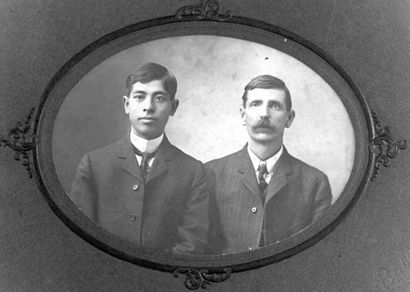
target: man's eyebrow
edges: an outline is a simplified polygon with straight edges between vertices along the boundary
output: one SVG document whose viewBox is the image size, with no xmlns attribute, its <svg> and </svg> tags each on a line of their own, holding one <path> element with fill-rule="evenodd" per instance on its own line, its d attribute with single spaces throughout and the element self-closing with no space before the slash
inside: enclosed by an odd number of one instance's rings
<svg viewBox="0 0 410 292">
<path fill-rule="evenodd" d="M 276 105 L 280 105 L 282 107 L 286 108 L 286 103 L 284 102 L 278 101 L 274 101 L 273 104 Z"/>
<path fill-rule="evenodd" d="M 168 95 L 170 95 L 165 91 L 160 90 L 158 91 L 153 92 L 153 95 L 163 94 Z M 132 94 L 147 94 L 147 92 L 142 90 L 137 90 L 139 91 L 134 91 L 130 93 Z"/>
<path fill-rule="evenodd" d="M 262 100 L 257 98 L 254 99 L 250 100 L 249 99 L 249 103 L 258 102 L 262 102 Z"/>
<path fill-rule="evenodd" d="M 165 91 L 159 90 L 161 91 L 157 91 L 153 92 L 153 95 L 161 94 L 170 95 Z"/>
<path fill-rule="evenodd" d="M 131 92 L 131 94 L 135 94 L 139 93 L 142 94 L 146 94 L 146 92 L 142 90 L 137 90 L 139 91 L 135 91 Z"/>
</svg>

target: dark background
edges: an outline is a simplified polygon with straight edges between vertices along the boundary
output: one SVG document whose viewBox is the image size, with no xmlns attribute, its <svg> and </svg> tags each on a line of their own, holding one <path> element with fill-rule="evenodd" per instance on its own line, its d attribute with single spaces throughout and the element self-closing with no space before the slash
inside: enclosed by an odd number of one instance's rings
<svg viewBox="0 0 410 292">
<path fill-rule="evenodd" d="M 406 150 L 372 183 L 346 219 L 328 236 L 310 248 L 284 261 L 247 272 L 233 274 L 228 281 L 208 287 L 209 291 L 410 291 L 410 173 L 409 168 L 410 150 Z M 354 80 L 384 124 L 392 126 L 394 132 L 409 140 L 410 112 L 409 94 L 410 90 L 410 2 L 406 0 L 314 1 L 279 0 L 275 1 L 248 0 L 242 1 L 226 1 L 221 2 L 223 11 L 230 9 L 234 15 L 248 17 L 278 25 L 297 34 L 321 47 L 341 65 Z M 185 289 L 181 279 L 175 279 L 169 274 L 129 264 L 94 248 L 69 230 L 52 212 L 38 190 L 34 181 L 29 179 L 24 168 L 13 159 L 13 152 L 8 148 L 0 150 L 0 291 L 179 291 Z M 73 0 L 69 1 L 11 0 L 0 2 L 0 134 L 4 135 L 38 103 L 43 89 L 56 71 L 70 58 L 85 46 L 108 33 L 133 23 L 161 16 L 171 15 L 181 6 L 197 3 L 196 1 L 116 1 L 112 0 L 96 1 Z"/>
</svg>

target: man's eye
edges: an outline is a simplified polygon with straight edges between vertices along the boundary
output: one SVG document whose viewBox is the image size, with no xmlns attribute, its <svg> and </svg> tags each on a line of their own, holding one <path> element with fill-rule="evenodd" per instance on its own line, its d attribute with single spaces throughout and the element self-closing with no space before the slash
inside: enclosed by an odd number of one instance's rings
<svg viewBox="0 0 410 292">
<path fill-rule="evenodd" d="M 159 102 L 162 102 L 166 100 L 166 97 L 162 95 L 159 95 L 155 97 L 155 100 Z"/>
<path fill-rule="evenodd" d="M 249 106 L 252 107 L 258 106 L 257 105 L 257 103 L 255 102 L 251 102 Z"/>
<path fill-rule="evenodd" d="M 137 100 L 142 100 L 146 97 L 143 95 L 134 95 L 133 98 Z"/>
<path fill-rule="evenodd" d="M 276 110 L 281 110 L 282 108 L 283 107 L 279 104 L 275 104 L 277 103 L 273 104 L 273 106 L 272 107 Z"/>
</svg>

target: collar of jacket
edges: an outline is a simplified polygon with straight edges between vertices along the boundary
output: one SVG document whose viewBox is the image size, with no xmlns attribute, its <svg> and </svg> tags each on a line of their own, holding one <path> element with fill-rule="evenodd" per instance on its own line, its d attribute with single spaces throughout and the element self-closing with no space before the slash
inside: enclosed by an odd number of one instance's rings
<svg viewBox="0 0 410 292">
<path fill-rule="evenodd" d="M 283 152 L 281 156 L 274 167 L 272 176 L 266 190 L 266 195 L 265 204 L 281 189 L 285 186 L 288 182 L 287 176 L 291 175 L 292 173 L 289 163 L 290 156 L 285 146 L 284 147 Z M 260 197 L 260 191 L 258 185 L 257 179 L 255 173 L 251 160 L 247 151 L 247 143 L 238 153 L 239 159 L 235 160 L 236 164 L 234 167 L 241 176 L 242 176 L 241 183 L 251 191 L 254 196 Z"/>
<path fill-rule="evenodd" d="M 165 134 L 162 142 L 159 147 L 152 166 L 151 169 L 146 178 L 145 183 L 147 183 L 163 173 L 167 170 L 167 161 L 174 159 L 176 155 L 176 151 L 174 146 L 170 143 Z M 117 156 L 120 159 L 124 159 L 121 165 L 123 169 L 138 179 L 142 184 L 144 181 L 140 168 L 137 163 L 130 139 L 129 134 L 127 134 L 119 140 L 119 146 Z"/>
</svg>

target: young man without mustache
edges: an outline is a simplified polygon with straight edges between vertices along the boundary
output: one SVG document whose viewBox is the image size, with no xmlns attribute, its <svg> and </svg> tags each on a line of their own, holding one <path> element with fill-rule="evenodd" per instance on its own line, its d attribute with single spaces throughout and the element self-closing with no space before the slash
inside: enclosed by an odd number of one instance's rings
<svg viewBox="0 0 410 292">
<path fill-rule="evenodd" d="M 175 97 L 177 86 L 176 77 L 164 67 L 155 63 L 148 63 L 136 68 L 126 79 L 126 94 L 123 98 L 124 110 L 130 121 L 130 131 L 121 139 L 107 146 L 84 155 L 77 169 L 70 196 L 75 203 L 88 217 L 108 231 L 143 247 L 151 248 L 159 251 L 180 254 L 199 254 L 205 252 L 209 227 L 209 214 L 208 209 L 209 199 L 208 184 L 205 169 L 202 163 L 184 153 L 169 142 L 164 132 L 169 117 L 174 115 L 178 107 L 178 101 Z"/>
</svg>

